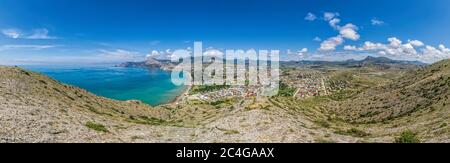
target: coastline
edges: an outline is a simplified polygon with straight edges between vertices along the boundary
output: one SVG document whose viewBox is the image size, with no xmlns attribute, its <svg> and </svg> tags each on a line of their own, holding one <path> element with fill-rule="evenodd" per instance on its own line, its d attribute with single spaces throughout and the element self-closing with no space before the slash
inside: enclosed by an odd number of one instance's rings
<svg viewBox="0 0 450 163">
<path fill-rule="evenodd" d="M 172 94 L 170 99 L 167 99 L 163 101 L 157 102 L 157 104 L 151 104 L 143 101 L 146 101 L 133 98 L 125 100 L 120 100 L 116 98 L 110 97 L 109 97 L 95 93 L 91 90 L 85 87 L 82 87 L 79 85 L 74 84 L 66 81 L 67 82 L 62 82 L 62 83 L 83 89 L 91 93 L 101 97 L 113 100 L 122 101 L 137 100 L 141 102 L 149 105 L 153 107 L 171 104 L 174 104 L 181 101 L 187 95 L 190 90 L 190 86 L 183 85 L 181 86 L 176 86 L 178 87 L 176 91 L 171 92 Z M 47 70 L 47 66 L 40 66 L 31 68 L 26 66 L 19 66 L 23 68 L 30 71 L 39 73 L 53 79 L 56 79 L 55 76 L 51 76 L 51 72 L 56 68 L 51 67 L 52 71 Z M 171 71 L 166 69 L 157 68 L 141 67 L 121 67 L 126 69 L 131 68 L 140 69 L 148 71 L 159 69 L 161 72 L 170 74 Z M 107 68 L 112 67 L 110 66 L 104 66 L 100 68 Z M 120 66 L 111 66 L 113 67 L 118 67 Z M 56 70 L 60 70 L 57 67 Z M 77 69 L 80 67 L 76 67 Z"/>
<path fill-rule="evenodd" d="M 189 92 L 192 87 L 193 86 L 188 85 L 190 86 L 186 86 L 182 92 L 183 92 L 182 94 L 178 95 L 177 95 L 175 99 L 168 103 L 166 104 L 178 104 L 180 101 L 181 103 L 185 96 L 186 97 L 187 97 Z M 164 105 L 163 103 L 162 105 Z"/>
</svg>

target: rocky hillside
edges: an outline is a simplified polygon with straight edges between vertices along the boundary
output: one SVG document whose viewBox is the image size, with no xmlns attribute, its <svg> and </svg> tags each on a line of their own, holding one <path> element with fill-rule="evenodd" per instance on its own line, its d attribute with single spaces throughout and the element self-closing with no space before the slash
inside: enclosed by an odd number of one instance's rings
<svg viewBox="0 0 450 163">
<path fill-rule="evenodd" d="M 207 103 L 195 100 L 182 101 L 153 108 L 138 101 L 118 101 L 96 96 L 82 89 L 60 83 L 43 75 L 14 67 L 0 67 L 0 142 L 393 142 L 395 137 L 406 130 L 414 130 L 424 142 L 449 142 L 449 135 L 449 81 L 449 61 L 432 65 L 414 74 L 408 75 L 391 84 L 369 89 L 348 100 L 328 102 L 329 97 L 318 97 L 299 101 L 289 97 L 229 99 L 212 103 Z"/>
<path fill-rule="evenodd" d="M 173 69 L 177 65 L 168 60 L 159 60 L 151 58 L 147 58 L 145 61 L 139 62 L 127 62 L 117 65 L 117 67 L 137 68 L 159 68 L 163 70 L 169 71 Z"/>
<path fill-rule="evenodd" d="M 360 125 L 367 124 L 374 124 L 371 126 L 383 126 L 387 125 L 392 130 L 399 127 L 405 129 L 413 130 L 421 134 L 425 137 L 433 138 L 441 137 L 441 139 L 448 141 L 450 134 L 450 128 L 448 125 L 450 122 L 450 60 L 444 60 L 398 78 L 391 83 L 386 85 L 368 89 L 344 101 L 334 101 L 327 104 L 327 110 L 347 122 Z M 388 130 L 383 131 L 388 133 Z"/>
<path fill-rule="evenodd" d="M 347 101 L 337 104 L 336 109 L 338 114 L 344 114 L 346 119 L 355 122 L 377 122 L 391 119 L 407 115 L 417 111 L 430 110 L 440 110 L 447 114 L 441 115 L 447 117 L 450 109 L 450 60 L 442 61 L 419 70 L 414 73 L 409 74 L 395 81 L 391 84 L 384 86 L 370 89 Z"/>
<path fill-rule="evenodd" d="M 143 117 L 147 117 L 164 118 L 164 111 L 152 109 L 148 106 L 137 101 L 120 102 L 96 96 L 84 90 L 71 86 L 61 84 L 54 80 L 42 75 L 24 70 L 16 67 L 0 67 L 0 142 L 26 142 L 59 141 L 63 140 L 68 142 L 75 141 L 81 141 L 96 137 L 97 134 L 85 126 L 89 123 L 94 124 L 98 122 L 119 121 L 141 121 Z"/>
<path fill-rule="evenodd" d="M 343 136 L 327 131 L 314 129 L 314 124 L 308 120 L 301 118 L 297 115 L 289 114 L 286 110 L 273 106 L 266 106 L 262 109 L 256 108 L 247 110 L 247 105 L 254 105 L 253 100 L 239 102 L 216 104 L 199 103 L 195 101 L 189 101 L 178 104 L 170 104 L 153 108 L 137 101 L 120 102 L 96 96 L 84 90 L 71 86 L 61 84 L 57 81 L 40 74 L 28 71 L 15 67 L 0 67 L 0 142 L 315 142 L 325 135 L 331 135 L 336 142 L 354 142 L 358 140 L 348 136 Z"/>
</svg>

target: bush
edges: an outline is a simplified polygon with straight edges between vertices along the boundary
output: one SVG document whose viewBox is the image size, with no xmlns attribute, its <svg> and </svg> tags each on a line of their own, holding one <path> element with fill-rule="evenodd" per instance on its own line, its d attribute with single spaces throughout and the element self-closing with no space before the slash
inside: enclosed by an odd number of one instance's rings
<svg viewBox="0 0 450 163">
<path fill-rule="evenodd" d="M 330 126 L 330 125 L 327 121 L 323 120 L 316 120 L 315 123 L 322 127 L 327 128 L 331 127 Z"/>
<path fill-rule="evenodd" d="M 396 138 L 395 139 L 395 143 L 420 143 L 420 141 L 417 136 L 417 134 L 413 132 L 408 130 L 409 131 L 406 131 L 402 132 L 400 136 Z"/>
<path fill-rule="evenodd" d="M 209 92 L 225 89 L 232 87 L 228 85 L 217 85 L 213 84 L 215 85 L 206 85 L 196 86 L 192 88 L 190 92 L 192 93 L 190 94 L 193 94 Z"/>
<path fill-rule="evenodd" d="M 87 127 L 97 131 L 104 132 L 109 132 L 104 125 L 93 122 L 88 122 L 85 124 L 86 126 Z"/>
<path fill-rule="evenodd" d="M 369 136 L 370 134 L 358 129 L 354 128 L 351 129 L 346 131 L 348 134 L 356 137 L 362 137 Z"/>
<path fill-rule="evenodd" d="M 352 128 L 350 129 L 349 129 L 345 131 L 339 130 L 335 132 L 335 133 L 343 135 L 347 135 L 355 137 L 363 137 L 370 136 L 370 133 L 367 133 L 363 131 L 356 128 Z"/>
<path fill-rule="evenodd" d="M 279 86 L 280 90 L 279 88 L 278 96 L 285 97 L 290 97 L 294 95 L 296 90 L 295 88 L 290 87 L 284 83 L 280 82 L 280 88 Z"/>
</svg>

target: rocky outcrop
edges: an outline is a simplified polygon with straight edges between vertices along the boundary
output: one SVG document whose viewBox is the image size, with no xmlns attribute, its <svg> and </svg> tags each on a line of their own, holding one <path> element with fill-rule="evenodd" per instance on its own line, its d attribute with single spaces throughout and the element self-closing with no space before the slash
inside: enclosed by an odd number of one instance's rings
<svg viewBox="0 0 450 163">
<path fill-rule="evenodd" d="M 146 61 L 138 62 L 127 62 L 117 65 L 117 67 L 121 67 L 138 68 L 159 68 L 163 70 L 169 71 L 173 69 L 173 68 L 177 65 L 168 60 L 158 60 L 151 58 L 147 58 L 147 60 Z"/>
</svg>

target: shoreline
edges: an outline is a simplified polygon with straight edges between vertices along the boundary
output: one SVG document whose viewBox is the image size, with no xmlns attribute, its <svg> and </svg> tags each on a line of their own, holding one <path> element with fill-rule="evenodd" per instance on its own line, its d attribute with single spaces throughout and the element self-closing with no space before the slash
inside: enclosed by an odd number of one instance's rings
<svg viewBox="0 0 450 163">
<path fill-rule="evenodd" d="M 187 96 L 191 88 L 191 86 L 189 86 L 183 85 L 180 91 L 177 91 L 176 96 L 175 96 L 171 99 L 164 102 L 160 102 L 160 103 L 155 105 L 148 103 L 145 102 L 141 100 L 134 99 L 124 100 L 120 100 L 109 97 L 108 97 L 94 93 L 77 85 L 69 84 L 70 83 L 60 82 L 63 84 L 68 85 L 82 89 L 97 96 L 108 99 L 116 101 L 120 101 L 124 102 L 131 101 L 139 101 L 144 104 L 146 104 L 152 107 L 156 107 L 161 106 L 175 104 L 181 101 L 182 101 L 183 98 Z M 38 73 L 52 79 L 55 79 L 44 73 L 33 70 L 28 67 L 16 66 L 0 65 L 0 67 L 18 67 L 25 70 L 33 72 Z M 133 68 L 147 70 L 151 71 L 153 68 L 153 70 L 157 69 L 161 71 L 166 73 L 170 73 L 171 71 L 167 69 L 157 68 L 141 67 L 119 67 L 121 68 Z M 107 68 L 112 67 L 110 66 L 105 66 L 105 68 Z M 118 67 L 120 66 L 111 66 L 113 67 Z"/>
<path fill-rule="evenodd" d="M 190 90 L 193 87 L 191 86 L 186 86 L 180 95 L 177 95 L 176 98 L 171 101 L 172 102 L 166 103 L 169 104 L 176 104 L 180 102 L 182 102 L 183 98 L 188 96 L 188 94 Z M 162 105 L 164 105 L 163 103 Z"/>
</svg>

